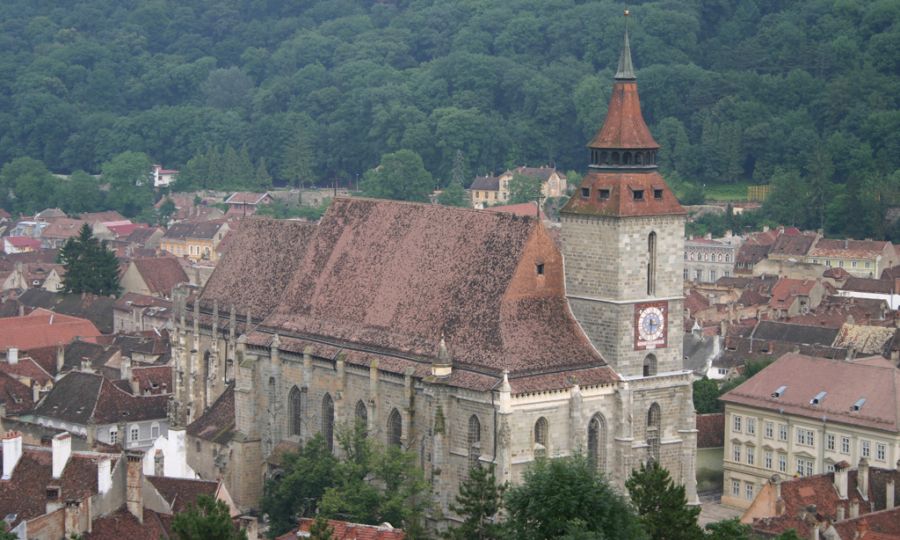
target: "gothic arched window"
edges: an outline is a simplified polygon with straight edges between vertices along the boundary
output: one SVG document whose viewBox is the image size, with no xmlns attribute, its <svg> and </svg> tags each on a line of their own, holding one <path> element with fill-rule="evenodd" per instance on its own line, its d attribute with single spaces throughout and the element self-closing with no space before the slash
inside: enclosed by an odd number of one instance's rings
<svg viewBox="0 0 900 540">
<path fill-rule="evenodd" d="M 302 431 L 303 410 L 302 403 L 302 392 L 295 386 L 289 391 L 289 415 L 290 435 L 297 436 L 302 436 Z"/>
<path fill-rule="evenodd" d="M 536 421 L 534 428 L 534 449 L 535 457 L 542 457 L 546 456 L 547 445 L 548 441 L 548 430 L 549 432 L 548 421 L 543 416 Z"/>
<path fill-rule="evenodd" d="M 478 461 L 480 457 L 481 424 L 477 416 L 473 414 L 469 419 L 468 425 L 467 446 L 469 457 L 469 464 L 470 468 L 478 465 Z"/>
<path fill-rule="evenodd" d="M 619 153 L 617 152 L 612 152 L 611 155 L 611 160 L 613 165 L 618 165 L 619 163 Z"/>
<path fill-rule="evenodd" d="M 660 407 L 657 403 L 653 403 L 648 410 L 647 419 L 647 434 L 646 436 L 648 448 L 648 458 L 658 463 L 660 455 L 661 419 L 661 411 Z"/>
<path fill-rule="evenodd" d="M 643 364 L 643 376 L 653 376 L 657 374 L 657 358 L 652 354 L 648 354 L 645 358 Z"/>
<path fill-rule="evenodd" d="M 648 237 L 648 252 L 647 275 L 647 295 L 655 295 L 656 265 L 657 237 L 655 232 L 651 232 Z"/>
<path fill-rule="evenodd" d="M 326 393 L 323 399 L 322 406 L 322 424 L 321 429 L 322 435 L 329 450 L 333 452 L 334 439 L 333 441 L 334 431 L 334 403 L 330 394 Z"/>
<path fill-rule="evenodd" d="M 277 396 L 276 395 L 276 382 L 274 377 L 270 377 L 268 383 L 268 402 L 269 412 L 275 414 Z"/>
<path fill-rule="evenodd" d="M 394 446 L 399 447 L 401 446 L 402 432 L 402 418 L 398 410 L 394 407 L 389 416 L 387 425 L 388 431 L 388 444 Z"/>
<path fill-rule="evenodd" d="M 606 464 L 606 449 L 607 441 L 606 422 L 602 415 L 597 414 L 589 421 L 588 432 L 587 455 L 590 466 L 595 469 L 605 470 Z"/>
<path fill-rule="evenodd" d="M 355 412 L 355 419 L 357 427 L 362 431 L 364 437 L 367 435 L 368 423 L 368 415 L 367 408 L 365 404 L 362 400 L 359 400 L 356 405 Z"/>
</svg>

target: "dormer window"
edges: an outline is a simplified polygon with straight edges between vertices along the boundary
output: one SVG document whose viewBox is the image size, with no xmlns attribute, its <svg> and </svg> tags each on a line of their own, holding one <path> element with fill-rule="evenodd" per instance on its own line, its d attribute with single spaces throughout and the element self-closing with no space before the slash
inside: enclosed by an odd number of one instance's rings
<svg viewBox="0 0 900 540">
<path fill-rule="evenodd" d="M 812 405 L 819 405 L 827 394 L 827 392 L 823 391 L 817 393 L 810 401 L 811 406 Z"/>
<path fill-rule="evenodd" d="M 542 263 L 537 263 L 535 266 L 537 276 L 538 275 L 544 275 L 544 264 Z"/>
<path fill-rule="evenodd" d="M 771 395 L 771 397 L 775 398 L 779 398 L 783 395 L 786 390 L 786 386 L 782 385 L 777 388 Z"/>
<path fill-rule="evenodd" d="M 633 190 L 633 199 L 636 201 L 640 201 L 644 200 L 644 190 L 640 189 L 641 190 Z"/>
<path fill-rule="evenodd" d="M 590 188 L 588 187 L 582 187 L 581 190 L 581 194 L 582 198 L 586 198 L 586 199 L 590 197 Z"/>
<path fill-rule="evenodd" d="M 598 200 L 608 200 L 610 197 L 610 189 L 599 189 L 598 192 Z"/>
<path fill-rule="evenodd" d="M 655 188 L 653 191 L 654 199 L 659 200 L 663 199 L 663 190 L 661 189 Z"/>
<path fill-rule="evenodd" d="M 861 398 L 855 402 L 851 407 L 851 411 L 856 412 L 858 412 L 865 403 L 866 402 L 866 398 Z"/>
</svg>

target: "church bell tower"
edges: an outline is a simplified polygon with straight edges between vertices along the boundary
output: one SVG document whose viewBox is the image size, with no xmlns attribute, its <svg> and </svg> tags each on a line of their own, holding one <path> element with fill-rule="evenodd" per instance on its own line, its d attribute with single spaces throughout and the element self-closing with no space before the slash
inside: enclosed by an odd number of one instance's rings
<svg viewBox="0 0 900 540">
<path fill-rule="evenodd" d="M 684 234 L 685 212 L 657 169 L 657 155 L 659 148 L 642 117 L 627 28 L 604 124 L 588 145 L 590 164 L 582 182 L 561 212 L 563 248 L 568 300 L 575 316 L 608 363 L 623 377 L 648 377 L 682 370 Z"/>
</svg>

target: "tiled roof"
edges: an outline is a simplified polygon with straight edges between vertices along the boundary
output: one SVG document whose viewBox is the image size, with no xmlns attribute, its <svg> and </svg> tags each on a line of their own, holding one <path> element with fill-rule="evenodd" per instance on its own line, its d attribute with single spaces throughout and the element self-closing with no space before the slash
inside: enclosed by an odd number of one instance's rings
<svg viewBox="0 0 900 540">
<path fill-rule="evenodd" d="M 615 81 L 604 124 L 588 145 L 591 148 L 627 149 L 634 148 L 638 149 L 642 148 L 653 149 L 659 148 L 659 144 L 655 141 L 642 116 L 638 92 L 637 83 L 633 81 Z"/>
<path fill-rule="evenodd" d="M 64 370 L 79 370 L 83 362 L 87 361 L 92 368 L 97 371 L 102 371 L 110 359 L 118 352 L 117 348 L 106 345 L 86 342 L 78 340 L 71 343 L 65 346 L 64 357 Z"/>
<path fill-rule="evenodd" d="M 7 362 L 0 363 L 0 372 L 11 375 L 19 380 L 20 377 L 24 378 L 28 378 L 43 386 L 52 381 L 53 379 L 52 375 L 33 359 L 25 356 L 20 352 L 17 364 L 11 364 Z"/>
<path fill-rule="evenodd" d="M 883 241 L 863 240 L 854 240 L 826 239 L 822 238 L 812 248 L 809 253 L 810 256 L 827 257 L 870 259 L 882 254 L 890 242 Z"/>
<path fill-rule="evenodd" d="M 761 321 L 757 325 L 752 335 L 753 339 L 761 341 L 779 341 L 800 344 L 816 344 L 829 346 L 833 344 L 838 332 L 836 329 L 819 327 L 772 321 Z"/>
<path fill-rule="evenodd" d="M 889 364 L 873 365 L 812 357 L 789 352 L 765 368 L 756 375 L 721 398 L 724 402 L 781 411 L 785 414 L 802 416 L 819 420 L 826 414 L 831 422 L 862 426 L 892 432 L 900 431 L 900 371 Z M 818 405 L 810 404 L 813 397 L 823 391 L 827 393 Z M 781 397 L 772 397 L 773 392 L 781 386 L 787 386 Z M 851 409 L 861 398 L 866 400 L 857 412 Z"/>
<path fill-rule="evenodd" d="M 740 263 L 751 266 L 765 259 L 771 250 L 773 244 L 755 244 L 746 242 L 739 248 L 735 258 L 736 263 Z"/>
<path fill-rule="evenodd" d="M 219 485 L 217 481 L 212 481 L 154 476 L 146 476 L 147 479 L 170 506 L 174 515 L 187 510 L 189 505 L 196 503 L 199 496 L 204 495 L 215 498 Z"/>
<path fill-rule="evenodd" d="M 116 300 L 109 297 L 90 294 L 71 294 L 55 293 L 40 289 L 29 289 L 18 297 L 18 301 L 26 306 L 34 308 L 43 308 L 56 313 L 87 319 L 93 323 L 101 333 L 113 333 L 113 322 L 112 307 Z"/>
<path fill-rule="evenodd" d="M 606 216 L 632 216 L 681 215 L 686 213 L 660 174 L 654 170 L 635 172 L 622 172 L 590 171 L 584 177 L 580 186 L 560 212 L 566 214 Z M 600 199 L 601 192 L 605 194 L 607 198 Z M 585 189 L 589 190 L 586 198 L 583 194 Z M 638 200 L 636 192 L 643 192 Z M 662 195 L 658 198 L 654 195 L 658 192 Z"/>
<path fill-rule="evenodd" d="M 187 434 L 205 440 L 219 444 L 227 444 L 233 437 L 235 430 L 235 415 L 234 388 L 233 383 L 219 396 L 210 408 L 203 413 L 199 418 L 186 427 Z"/>
<path fill-rule="evenodd" d="M 96 327 L 88 320 L 51 312 L 43 309 L 37 309 L 30 314 L 22 317 L 13 317 L 0 319 L 0 350 L 16 347 L 20 349 L 29 349 L 69 343 L 75 338 L 90 339 L 100 335 Z"/>
<path fill-rule="evenodd" d="M 890 347 L 898 332 L 898 329 L 890 327 L 871 326 L 852 324 L 843 324 L 834 343 L 835 347 L 848 348 L 852 346 L 859 355 L 890 355 Z"/>
<path fill-rule="evenodd" d="M 24 248 L 39 249 L 41 245 L 40 241 L 34 238 L 17 236 L 17 237 L 10 236 L 5 239 L 13 246 L 17 248 Z"/>
<path fill-rule="evenodd" d="M 692 315 L 701 310 L 708 308 L 710 304 L 707 298 L 694 289 L 691 289 L 686 297 L 684 301 L 684 306 Z"/>
<path fill-rule="evenodd" d="M 82 226 L 88 222 L 77 219 L 61 218 L 55 220 L 46 227 L 41 234 L 41 238 L 50 239 L 62 240 L 77 236 Z"/>
<path fill-rule="evenodd" d="M 806 255 L 812 245 L 816 239 L 816 235 L 812 234 L 791 235 L 783 234 L 778 237 L 769 253 L 771 255 L 794 256 Z"/>
<path fill-rule="evenodd" d="M 149 241 L 153 234 L 157 232 L 160 229 L 157 227 L 138 227 L 131 231 L 127 238 L 127 242 L 142 245 Z"/>
<path fill-rule="evenodd" d="M 208 220 L 210 221 L 188 222 L 184 222 L 173 224 L 166 232 L 164 237 L 170 239 L 178 239 L 182 240 L 189 239 L 195 239 L 206 240 L 213 239 L 225 223 L 225 220 Z"/>
<path fill-rule="evenodd" d="M 101 212 L 84 213 L 79 216 L 80 220 L 87 222 L 91 224 L 97 223 L 118 222 L 125 222 L 130 221 L 117 211 L 103 211 Z"/>
<path fill-rule="evenodd" d="M 115 512 L 93 520 L 90 532 L 85 532 L 80 536 L 85 540 L 119 540 L 123 539 L 134 540 L 167 540 L 171 538 L 171 517 L 162 515 L 145 508 L 143 512 L 143 523 L 139 522 L 127 509 L 121 508 Z"/>
<path fill-rule="evenodd" d="M 118 238 L 128 238 L 135 231 L 139 229 L 144 229 L 141 225 L 133 223 L 126 223 L 128 224 L 111 225 L 107 225 L 107 228 Z"/>
<path fill-rule="evenodd" d="M 772 289 L 772 295 L 769 304 L 775 308 L 785 308 L 789 307 L 795 297 L 802 296 L 809 296 L 817 282 L 814 280 L 805 280 L 785 278 L 781 278 Z"/>
<path fill-rule="evenodd" d="M 877 294 L 891 294 L 900 293 L 898 290 L 897 292 L 894 280 L 874 279 L 855 277 L 849 277 L 840 288 L 840 290 L 856 292 L 872 293 Z"/>
<path fill-rule="evenodd" d="M 157 257 L 155 258 L 142 258 L 134 259 L 132 263 L 152 293 L 167 297 L 171 296 L 173 287 L 181 283 L 188 283 L 189 279 L 178 260 L 172 257 Z"/>
<path fill-rule="evenodd" d="M 521 203 L 522 204 L 492 206 L 485 209 L 488 211 L 495 212 L 503 212 L 525 217 L 534 217 L 538 215 L 542 219 L 547 219 L 542 209 L 538 209 L 535 203 Z"/>
<path fill-rule="evenodd" d="M 167 415 L 167 396 L 134 396 L 99 375 L 79 372 L 70 372 L 57 382 L 53 388 L 41 401 L 35 409 L 35 415 L 44 417 L 57 419 L 83 425 L 90 423 L 101 424 L 158 419 L 165 419 Z"/>
<path fill-rule="evenodd" d="M 494 191 L 499 191 L 499 177 L 493 176 L 480 176 L 475 178 L 469 188 L 471 190 Z"/>
<path fill-rule="evenodd" d="M 339 342 L 408 357 L 435 358 L 442 334 L 456 365 L 476 367 L 498 374 L 504 368 L 521 375 L 560 370 L 606 366 L 570 314 L 563 292 L 562 257 L 538 220 L 506 214 L 400 202 L 337 198 L 326 213 L 276 311 L 263 324 L 285 335 Z M 535 264 L 544 264 L 544 275 L 536 275 Z M 608 380 L 616 380 L 615 374 L 608 369 Z"/>
<path fill-rule="evenodd" d="M 293 221 L 252 218 L 244 221 L 239 229 L 229 234 L 232 246 L 219 262 L 206 284 L 201 295 L 201 300 L 210 310 L 214 301 L 218 303 L 219 311 L 224 314 L 233 303 L 238 313 L 245 316 L 248 310 L 255 319 L 260 320 L 270 314 L 279 302 L 297 268 L 301 265 L 308 244 L 315 234 L 316 225 Z"/>
<path fill-rule="evenodd" d="M 697 448 L 720 448 L 724 446 L 725 424 L 724 413 L 714 413 L 710 414 L 696 414 L 697 444 Z"/>
<path fill-rule="evenodd" d="M 381 525 L 368 525 L 332 520 L 328 520 L 328 525 L 332 531 L 331 536 L 332 540 L 405 540 L 405 533 L 401 529 L 397 529 L 385 524 Z M 298 528 L 277 538 L 276 540 L 295 540 L 302 537 L 297 532 L 308 533 L 316 520 L 309 518 L 301 518 Z"/>
<path fill-rule="evenodd" d="M 173 371 L 172 366 L 134 366 L 132 369 L 132 378 L 138 381 L 139 395 L 150 395 L 166 394 L 174 392 L 174 386 L 172 381 Z"/>
<path fill-rule="evenodd" d="M 21 414 L 31 409 L 34 405 L 32 393 L 31 389 L 8 374 L 0 370 L 0 403 L 5 404 L 6 414 L 13 416 Z"/>
<path fill-rule="evenodd" d="M 145 295 L 131 292 L 124 294 L 115 301 L 113 309 L 130 312 L 135 307 L 152 307 L 168 309 L 172 309 L 173 304 L 172 301 L 154 296 Z"/>
</svg>

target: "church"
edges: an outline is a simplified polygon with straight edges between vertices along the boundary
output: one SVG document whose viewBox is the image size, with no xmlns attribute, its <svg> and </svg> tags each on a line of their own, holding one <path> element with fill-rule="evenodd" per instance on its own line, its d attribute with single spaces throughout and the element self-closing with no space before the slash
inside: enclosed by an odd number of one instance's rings
<svg viewBox="0 0 900 540">
<path fill-rule="evenodd" d="M 656 168 L 658 146 L 644 122 L 626 33 L 605 122 L 589 145 L 589 169 L 561 213 L 561 235 L 555 240 L 538 218 L 396 201 L 337 197 L 318 224 L 258 219 L 244 220 L 232 246 L 199 293 L 179 298 L 174 344 L 176 390 L 170 413 L 172 426 L 199 435 L 189 459 L 198 473 L 224 477 L 239 507 L 256 508 L 272 458 L 320 433 L 337 452 L 336 434 L 343 426 L 362 423 L 369 437 L 412 451 L 433 487 L 436 506 L 445 516 L 469 470 L 478 463 L 494 465 L 499 480 L 517 483 L 535 458 L 582 454 L 621 490 L 632 470 L 648 460 L 658 460 L 686 490 L 689 502 L 697 503 L 695 476 L 696 436 L 690 372 L 682 366 L 683 243 L 685 212 Z M 203 467 L 205 433 L 217 433 L 208 467 Z M 224 429 L 215 422 L 230 415 L 234 419 Z"/>
</svg>

